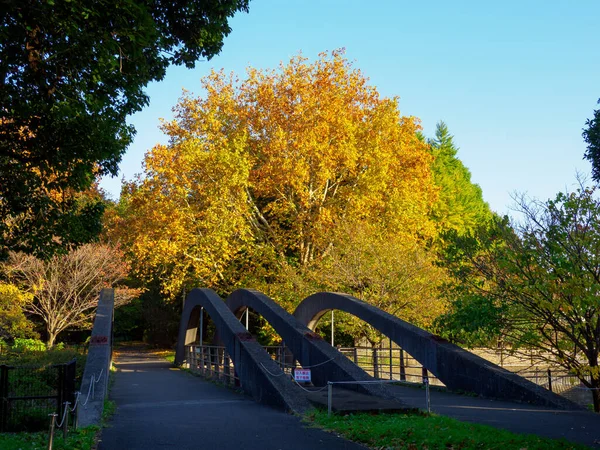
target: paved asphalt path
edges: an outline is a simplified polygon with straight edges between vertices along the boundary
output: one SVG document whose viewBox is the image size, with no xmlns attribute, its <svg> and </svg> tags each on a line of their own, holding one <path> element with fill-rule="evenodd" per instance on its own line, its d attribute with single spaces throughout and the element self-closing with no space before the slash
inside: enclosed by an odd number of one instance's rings
<svg viewBox="0 0 600 450">
<path fill-rule="evenodd" d="M 559 410 L 505 401 L 499 401 L 449 393 L 432 389 L 430 403 L 433 412 L 463 421 L 478 423 L 505 429 L 517 433 L 533 434 L 553 438 L 564 438 L 569 441 L 582 443 L 589 446 L 600 448 L 600 414 L 596 414 L 586 411 L 571 411 Z M 423 389 L 406 386 L 388 385 L 411 407 L 426 409 L 425 393 Z"/>
<path fill-rule="evenodd" d="M 312 450 L 316 449 L 339 450 L 365 450 L 361 446 L 315 428 L 308 428 L 296 417 L 256 403 L 244 396 L 171 367 L 170 363 L 142 352 L 138 349 L 121 351 L 116 360 L 118 371 L 109 397 L 116 402 L 117 408 L 107 427 L 102 432 L 99 450 L 152 450 L 156 449 L 249 450 Z"/>
</svg>

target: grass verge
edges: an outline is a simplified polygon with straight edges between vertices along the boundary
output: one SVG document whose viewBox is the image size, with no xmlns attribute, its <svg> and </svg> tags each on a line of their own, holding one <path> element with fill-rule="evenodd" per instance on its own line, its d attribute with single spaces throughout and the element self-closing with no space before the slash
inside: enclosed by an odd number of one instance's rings
<svg viewBox="0 0 600 450">
<path fill-rule="evenodd" d="M 23 432 L 21 433 L 4 433 L 0 434 L 0 448 L 3 450 L 46 450 L 48 446 L 48 432 L 29 433 Z M 81 428 L 75 431 L 70 430 L 66 441 L 63 439 L 61 430 L 56 431 L 53 443 L 53 450 L 90 450 L 95 446 L 96 436 L 99 427 L 95 426 L 88 426 L 90 427 Z"/>
<path fill-rule="evenodd" d="M 102 427 L 105 427 L 108 421 L 116 411 L 116 403 L 111 400 L 107 399 L 105 399 L 103 405 L 103 409 L 101 417 L 101 421 Z"/>
<path fill-rule="evenodd" d="M 554 440 L 533 435 L 517 434 L 483 425 L 461 422 L 445 416 L 418 414 L 371 414 L 327 415 L 326 411 L 314 410 L 305 415 L 305 420 L 328 431 L 333 431 L 353 441 L 361 443 L 375 449 L 404 449 L 409 450 L 462 449 L 532 450 L 536 449 L 543 450 L 588 449 L 583 445 L 570 443 L 564 440 Z"/>
<path fill-rule="evenodd" d="M 152 354 L 156 356 L 164 359 L 168 361 L 169 362 L 174 364 L 175 355 L 175 351 L 173 350 L 152 350 L 151 353 Z"/>
</svg>

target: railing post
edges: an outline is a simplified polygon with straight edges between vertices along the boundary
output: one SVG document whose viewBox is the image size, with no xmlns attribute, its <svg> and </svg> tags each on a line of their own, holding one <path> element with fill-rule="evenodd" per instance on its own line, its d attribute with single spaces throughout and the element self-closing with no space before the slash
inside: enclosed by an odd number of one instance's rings
<svg viewBox="0 0 600 450">
<path fill-rule="evenodd" d="M 426 392 L 426 405 L 427 413 L 429 413 L 431 412 L 430 405 L 430 392 L 429 379 L 428 377 L 424 379 L 424 380 Z"/>
<path fill-rule="evenodd" d="M 201 345 L 200 348 L 200 362 L 199 367 L 200 371 L 204 376 L 205 370 L 205 349 L 203 345 Z"/>
<path fill-rule="evenodd" d="M 422 367 L 422 381 L 424 384 L 428 384 L 429 380 L 427 370 L 425 367 Z"/>
<path fill-rule="evenodd" d="M 66 364 L 65 371 L 65 385 L 66 393 L 65 398 L 71 405 L 75 405 L 75 389 L 76 367 L 76 359 L 72 359 L 69 363 Z M 66 416 L 68 416 L 72 413 L 69 409 Z"/>
<path fill-rule="evenodd" d="M 392 345 L 392 341 L 390 337 L 389 342 L 389 379 L 392 380 L 393 378 L 393 367 L 392 360 L 393 354 Z"/>
<path fill-rule="evenodd" d="M 208 362 L 207 367 L 208 371 L 208 375 L 212 377 L 213 375 L 213 370 L 212 359 L 213 361 L 212 354 L 212 346 L 208 346 L 207 349 L 207 360 Z"/>
<path fill-rule="evenodd" d="M 203 346 L 203 327 L 204 329 L 203 323 L 204 309 L 205 308 L 201 307 L 200 311 L 200 315 L 199 334 L 199 342 L 200 346 Z"/>
<path fill-rule="evenodd" d="M 400 350 L 400 379 L 401 381 L 405 381 L 406 379 L 406 371 L 404 353 L 404 351 L 401 347 Z"/>
<path fill-rule="evenodd" d="M 231 376 L 230 361 L 229 354 L 225 354 L 224 357 L 224 377 L 226 381 L 227 385 L 231 384 Z"/>
<path fill-rule="evenodd" d="M 551 373 L 551 369 L 549 368 L 547 369 L 548 379 L 548 388 L 551 392 L 553 391 L 552 380 Z"/>
<path fill-rule="evenodd" d="M 356 347 L 354 347 L 353 350 L 353 356 L 354 362 L 357 366 L 358 364 L 358 352 Z"/>
<path fill-rule="evenodd" d="M 376 347 L 372 347 L 372 352 L 373 370 L 373 374 L 374 378 L 379 378 L 379 369 L 378 358 L 377 349 Z"/>
<path fill-rule="evenodd" d="M 224 359 L 224 349 L 222 348 L 217 348 L 217 376 L 218 380 L 223 378 L 221 376 L 223 372 L 222 367 Z"/>
<path fill-rule="evenodd" d="M 48 450 L 52 450 L 53 444 L 54 431 L 57 414 L 56 413 L 49 414 L 50 417 L 51 415 L 51 421 L 49 429 L 48 448 Z"/>
<path fill-rule="evenodd" d="M 333 385 L 332 383 L 328 381 L 328 416 L 330 416 L 332 412 L 332 399 L 333 391 L 332 393 Z"/>
<path fill-rule="evenodd" d="M 78 413 L 79 403 L 76 398 L 76 401 L 73 413 L 74 414 L 73 421 L 73 430 L 77 430 L 78 428 Z M 80 392 L 79 395 L 81 395 Z"/>
<path fill-rule="evenodd" d="M 64 402 L 66 401 L 65 390 L 65 364 L 61 364 L 56 366 L 58 370 L 58 379 L 57 398 L 58 416 L 62 418 L 63 414 Z"/>
<path fill-rule="evenodd" d="M 68 432 L 69 414 L 69 410 L 70 402 L 66 401 L 64 404 L 64 410 L 67 411 L 63 413 L 64 415 L 63 434 L 63 438 L 66 443 Z"/>
</svg>

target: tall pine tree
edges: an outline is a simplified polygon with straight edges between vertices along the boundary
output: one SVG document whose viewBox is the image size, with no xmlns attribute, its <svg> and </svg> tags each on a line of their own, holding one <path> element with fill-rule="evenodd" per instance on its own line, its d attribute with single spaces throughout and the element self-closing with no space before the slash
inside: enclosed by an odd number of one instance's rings
<svg viewBox="0 0 600 450">
<path fill-rule="evenodd" d="M 482 191 L 478 184 L 471 183 L 471 173 L 457 157 L 458 149 L 453 142 L 453 138 L 444 122 L 440 121 L 436 128 L 435 138 L 429 140 L 432 153 L 435 158 L 432 167 L 435 183 L 440 189 L 438 202 L 433 207 L 432 216 L 442 232 L 454 230 L 460 235 L 473 230 L 491 217 L 491 212 L 488 204 L 483 200 Z"/>
</svg>

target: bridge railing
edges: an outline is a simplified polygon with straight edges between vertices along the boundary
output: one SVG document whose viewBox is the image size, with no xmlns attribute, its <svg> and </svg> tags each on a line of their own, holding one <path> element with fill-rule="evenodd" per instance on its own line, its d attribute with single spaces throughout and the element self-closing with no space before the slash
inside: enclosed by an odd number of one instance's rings
<svg viewBox="0 0 600 450">
<path fill-rule="evenodd" d="M 375 378 L 390 380 L 396 380 L 410 382 L 417 384 L 423 384 L 426 377 L 430 385 L 445 387 L 443 383 L 407 353 L 398 347 L 384 348 L 361 346 L 354 347 L 338 348 L 341 353 Z"/>
<path fill-rule="evenodd" d="M 345 356 L 375 378 L 383 380 L 397 380 L 403 382 L 424 385 L 426 378 L 429 385 L 433 386 L 444 387 L 443 383 L 408 354 L 398 347 L 386 348 L 375 348 L 364 346 L 336 348 Z M 236 374 L 235 367 L 225 347 L 210 345 L 188 345 L 186 349 L 186 367 L 191 371 L 233 387 L 240 387 L 240 381 Z M 579 389 L 585 390 L 577 377 L 564 371 L 554 369 L 549 373 L 547 369 L 539 369 L 531 369 L 516 371 L 519 375 L 545 388 L 559 394 L 568 396 L 571 391 Z M 277 346 L 263 346 L 265 350 L 287 375 L 291 376 L 294 368 L 302 367 L 294 358 L 289 349 L 282 345 Z"/>
<path fill-rule="evenodd" d="M 239 386 L 239 379 L 235 373 L 235 368 L 231 358 L 224 346 L 204 345 L 188 345 L 186 348 L 186 368 L 194 372 L 220 381 L 233 386 Z M 302 367 L 296 363 L 290 351 L 283 346 L 262 346 L 271 357 L 282 369 L 286 373 L 290 375 L 294 367 Z"/>
<path fill-rule="evenodd" d="M 581 380 L 575 375 L 563 369 L 553 369 L 545 368 L 543 369 L 535 368 L 523 370 L 515 372 L 519 375 L 537 384 L 558 394 L 561 394 L 575 388 L 581 388 Z M 591 377 L 587 376 L 585 378 L 589 381 Z"/>
<path fill-rule="evenodd" d="M 391 350 L 387 349 L 364 347 L 352 347 L 350 348 L 337 348 L 341 353 L 375 378 L 390 380 L 395 380 L 424 385 L 426 377 L 430 385 L 444 387 L 443 383 L 405 352 L 397 348 Z M 239 386 L 239 380 L 235 373 L 234 365 L 225 347 L 210 345 L 188 345 L 186 349 L 186 365 L 189 370 L 233 386 Z M 284 346 L 262 346 L 265 350 L 287 375 L 291 376 L 293 369 L 302 367 L 293 357 L 290 351 Z"/>
<path fill-rule="evenodd" d="M 186 364 L 188 369 L 203 376 L 215 379 L 228 385 L 235 386 L 240 386 L 240 381 L 236 374 L 232 360 L 225 347 L 221 346 L 203 345 L 190 345 L 186 347 Z"/>
</svg>

